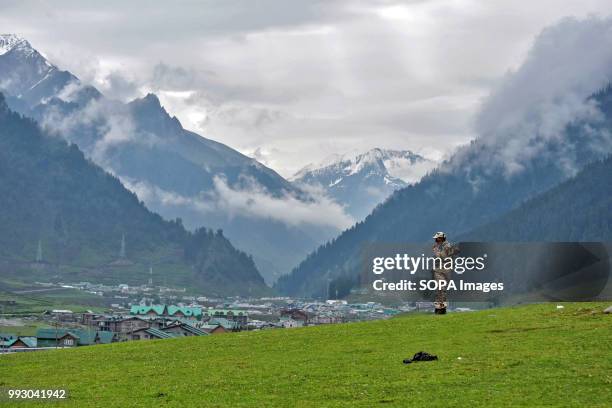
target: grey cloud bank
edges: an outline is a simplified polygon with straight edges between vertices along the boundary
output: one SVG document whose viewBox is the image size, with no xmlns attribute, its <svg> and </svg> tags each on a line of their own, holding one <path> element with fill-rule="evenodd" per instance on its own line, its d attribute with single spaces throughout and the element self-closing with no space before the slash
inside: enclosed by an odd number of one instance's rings
<svg viewBox="0 0 612 408">
<path fill-rule="evenodd" d="M 197 197 L 186 197 L 175 192 L 167 191 L 145 182 L 121 178 L 124 185 L 136 194 L 142 200 L 155 206 L 170 207 L 183 207 L 204 215 L 216 212 L 221 213 L 230 218 L 241 216 L 276 221 L 292 227 L 308 226 L 331 227 L 341 230 L 347 228 L 353 224 L 354 220 L 349 216 L 345 214 L 343 207 L 325 196 L 323 191 L 317 191 L 311 187 L 308 191 L 313 200 L 307 202 L 301 201 L 290 195 L 278 198 L 272 196 L 255 183 L 251 183 L 247 188 L 232 188 L 224 179 L 217 177 L 214 184 L 214 189 Z"/>
<path fill-rule="evenodd" d="M 558 165 L 573 174 L 578 170 L 573 164 L 573 144 L 564 135 L 564 130 L 570 123 L 578 127 L 581 121 L 588 122 L 591 128 L 602 116 L 595 100 L 588 99 L 594 92 L 607 86 L 612 78 L 612 18 L 589 17 L 585 19 L 568 18 L 544 30 L 536 39 L 523 65 L 516 71 L 508 74 L 485 102 L 477 117 L 476 124 L 477 133 L 485 144 L 498 146 L 495 155 L 487 158 L 493 162 L 502 163 L 508 175 L 519 172 L 535 158 L 551 152 L 548 143 L 557 141 Z M 598 151 L 608 151 L 612 143 L 612 134 L 604 128 L 590 133 L 592 148 Z"/>
<path fill-rule="evenodd" d="M 527 54 L 534 37 L 544 28 L 567 16 L 609 15 L 609 1 L 543 1 L 531 2 L 436 1 L 304 2 L 182 2 L 179 7 L 162 3 L 138 2 L 88 3 L 64 1 L 50 3 L 1 1 L 0 27 L 26 37 L 55 63 L 91 83 L 111 97 L 126 100 L 155 90 L 166 108 L 188 128 L 252 155 L 287 177 L 309 162 L 316 162 L 332 153 L 343 153 L 356 148 L 364 151 L 374 147 L 409 149 L 439 158 L 480 133 L 490 133 L 502 104 L 494 101 L 510 96 L 516 105 L 533 101 L 514 95 L 504 95 L 507 71 L 517 69 L 527 60 L 522 72 L 529 69 L 531 56 Z M 577 56 L 593 59 L 601 45 L 593 44 L 592 54 Z M 481 101 L 495 89 L 493 96 L 481 111 Z M 537 86 L 546 93 L 546 82 Z M 520 81 L 521 72 L 511 81 Z"/>
</svg>

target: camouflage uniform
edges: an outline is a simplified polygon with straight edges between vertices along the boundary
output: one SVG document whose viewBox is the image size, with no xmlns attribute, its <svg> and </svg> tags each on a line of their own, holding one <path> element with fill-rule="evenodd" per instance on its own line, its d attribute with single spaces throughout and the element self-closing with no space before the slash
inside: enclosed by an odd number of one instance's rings
<svg viewBox="0 0 612 408">
<path fill-rule="evenodd" d="M 433 273 L 433 277 L 437 282 L 444 281 L 448 282 L 451 278 L 452 268 L 444 268 L 444 264 L 447 258 L 449 258 L 456 253 L 456 247 L 447 241 L 433 244 L 433 250 L 434 256 L 438 258 L 442 258 L 442 268 L 434 268 Z M 436 291 L 434 305 L 436 309 L 446 309 L 448 305 L 446 290 L 446 287 L 440 288 Z"/>
</svg>

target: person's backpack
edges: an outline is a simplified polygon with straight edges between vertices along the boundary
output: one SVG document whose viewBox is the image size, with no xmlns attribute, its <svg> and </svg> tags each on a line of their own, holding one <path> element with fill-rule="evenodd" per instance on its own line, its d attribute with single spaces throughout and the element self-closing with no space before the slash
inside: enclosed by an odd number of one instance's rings
<svg viewBox="0 0 612 408">
<path fill-rule="evenodd" d="M 422 351 L 415 353 L 412 359 L 404 359 L 403 362 L 405 364 L 409 364 L 415 361 L 431 361 L 438 360 L 438 357 L 435 355 L 433 355 L 423 351 Z"/>
</svg>

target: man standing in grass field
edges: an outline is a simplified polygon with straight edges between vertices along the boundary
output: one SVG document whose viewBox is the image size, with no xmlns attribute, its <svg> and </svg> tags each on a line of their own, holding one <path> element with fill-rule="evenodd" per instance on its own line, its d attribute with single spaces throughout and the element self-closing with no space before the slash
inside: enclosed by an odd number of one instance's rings
<svg viewBox="0 0 612 408">
<path fill-rule="evenodd" d="M 435 314 L 445 314 L 448 305 L 446 289 L 446 285 L 440 286 L 441 282 L 449 283 L 447 282 L 451 279 L 452 267 L 449 267 L 446 260 L 459 251 L 456 247 L 446 240 L 446 234 L 443 232 L 436 232 L 433 237 L 435 241 L 433 248 L 434 256 L 442 260 L 434 263 L 433 277 L 438 283 L 434 304 L 435 309 L 434 310 Z"/>
</svg>

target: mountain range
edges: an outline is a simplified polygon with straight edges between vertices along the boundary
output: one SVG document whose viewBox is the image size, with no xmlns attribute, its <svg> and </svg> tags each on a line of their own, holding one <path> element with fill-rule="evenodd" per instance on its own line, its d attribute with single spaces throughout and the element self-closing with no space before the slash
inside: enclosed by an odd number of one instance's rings
<svg viewBox="0 0 612 408">
<path fill-rule="evenodd" d="M 78 146 L 86 156 L 116 176 L 150 208 L 168 219 L 181 218 L 185 226 L 192 229 L 202 226 L 223 230 L 237 247 L 252 254 L 257 265 L 268 282 L 273 282 L 280 274 L 288 271 L 321 242 L 335 235 L 339 230 L 337 226 L 288 220 L 274 210 L 266 210 L 265 203 L 277 208 L 287 202 L 296 202 L 306 207 L 316 203 L 317 198 L 293 185 L 271 169 L 225 145 L 206 138 L 184 129 L 178 119 L 168 114 L 154 93 L 126 104 L 108 99 L 92 86 L 84 84 L 72 73 L 60 70 L 23 39 L 14 35 L 1 35 L 0 40 L 0 89 L 6 93 L 9 107 L 38 121 L 47 132 L 57 135 Z"/>
<path fill-rule="evenodd" d="M 612 156 L 590 163 L 576 175 L 547 191 L 528 200 L 516 208 L 494 220 L 456 238 L 461 241 L 501 242 L 506 241 L 516 242 L 529 241 L 556 242 L 562 241 L 585 242 L 608 241 L 612 236 L 612 165 Z M 571 222 L 560 222 L 560 220 L 571 220 Z"/>
<path fill-rule="evenodd" d="M 11 111 L 0 92 L 0 220 L 0 271 L 3 278 L 27 282 L 88 282 L 137 285 L 146 284 L 151 278 L 156 286 L 182 287 L 213 295 L 242 295 L 270 293 L 250 256 L 234 248 L 222 232 L 204 228 L 189 232 L 183 226 L 180 220 L 166 221 L 146 208 L 144 204 L 117 179 L 87 159 L 77 146 L 45 133 L 36 122 Z"/>
<path fill-rule="evenodd" d="M 404 151 L 375 148 L 364 153 L 349 155 L 333 156 L 316 165 L 312 164 L 305 167 L 295 174 L 291 180 L 299 185 L 308 185 L 321 188 L 338 203 L 345 206 L 346 210 L 354 219 L 359 220 L 365 218 L 373 209 L 377 205 L 382 202 L 396 190 L 417 182 L 430 170 L 435 166 L 435 162 L 411 151 Z"/>
<path fill-rule="evenodd" d="M 536 240 L 542 237 L 563 240 L 580 239 L 611 240 L 609 202 L 611 193 L 609 176 L 598 180 L 597 166 L 578 179 L 594 179 L 584 187 L 585 199 L 574 199 L 575 203 L 588 203 L 592 201 L 603 205 L 578 209 L 590 218 L 575 226 L 576 231 L 557 226 L 564 223 L 573 223 L 573 219 L 561 218 L 562 214 L 572 216 L 567 210 L 554 212 L 538 220 L 549 228 L 556 228 L 555 232 L 544 232 L 523 224 L 509 224 L 533 222 L 527 214 L 539 214 L 567 204 L 567 201 L 551 204 L 549 196 L 539 197 L 543 193 L 554 188 L 575 175 L 588 164 L 607 157 L 612 151 L 612 87 L 608 85 L 592 93 L 584 102 L 592 114 L 569 121 L 559 132 L 547 137 L 537 132 L 520 134 L 508 137 L 495 134 L 485 135 L 460 149 L 451 157 L 417 183 L 397 191 L 366 218 L 316 250 L 288 275 L 281 278 L 276 287 L 282 292 L 293 295 L 320 296 L 327 290 L 327 282 L 342 281 L 344 286 L 357 284 L 363 245 L 373 242 L 396 244 L 414 242 L 428 242 L 435 231 L 445 231 L 451 239 L 460 236 L 489 240 L 494 237 L 500 240 Z M 571 199 L 569 190 L 561 195 L 565 201 Z M 523 143 L 525 150 L 516 150 L 517 142 Z M 549 203 L 542 209 L 535 209 L 543 202 Z M 605 224 L 603 228 L 595 228 L 597 222 Z M 600 196 L 605 198 L 603 202 L 595 199 Z M 486 231 L 494 231 L 494 235 L 487 235 Z M 591 217 L 601 217 L 596 221 Z"/>
<path fill-rule="evenodd" d="M 14 108 L 25 110 L 60 94 L 70 84 L 78 84 L 78 79 L 70 73 L 59 69 L 47 60 L 24 39 L 12 34 L 0 35 L 0 72 L 2 76 L 0 80 L 0 87 L 11 104 L 15 104 Z M 101 95 L 92 87 L 79 88 L 79 92 L 75 93 L 74 98 L 94 98 Z"/>
<path fill-rule="evenodd" d="M 178 119 L 167 112 L 154 93 L 127 103 L 108 99 L 91 86 L 82 83 L 72 74 L 55 67 L 22 38 L 0 35 L 0 89 L 6 91 L 9 107 L 38 121 L 46 134 L 59 136 L 83 151 L 86 157 L 110 173 L 150 208 L 170 220 L 183 236 L 175 241 L 174 254 L 184 253 L 182 261 L 195 274 L 211 262 L 193 241 L 197 236 L 232 247 L 225 235 L 239 248 L 250 253 L 268 283 L 274 282 L 282 273 L 297 265 L 289 274 L 279 278 L 274 288 L 283 293 L 302 296 L 322 296 L 332 285 L 345 293 L 358 283 L 362 248 L 372 242 L 397 244 L 429 241 L 433 232 L 443 230 L 454 240 L 610 240 L 610 154 L 612 150 L 612 87 L 606 84 L 606 76 L 582 82 L 564 76 L 554 89 L 552 80 L 542 82 L 537 51 L 529 54 L 524 66 L 505 80 L 497 93 L 490 96 L 476 120 L 477 139 L 458 149 L 444 163 L 433 162 L 413 152 L 376 149 L 363 153 L 333 157 L 320 164 L 307 166 L 289 181 L 260 163 L 224 145 L 184 129 Z M 354 219 L 363 219 L 332 239 L 348 222 L 328 222 L 338 216 L 326 216 L 324 223 L 295 219 L 288 210 L 295 207 L 326 215 L 320 204 L 321 197 L 329 197 Z M 255 266 L 248 267 L 250 257 L 232 248 L 227 259 L 240 259 L 241 268 L 251 271 L 246 282 L 257 282 Z M 27 253 L 31 253 L 36 233 L 27 235 Z M 184 231 L 183 224 L 193 232 Z"/>
</svg>

